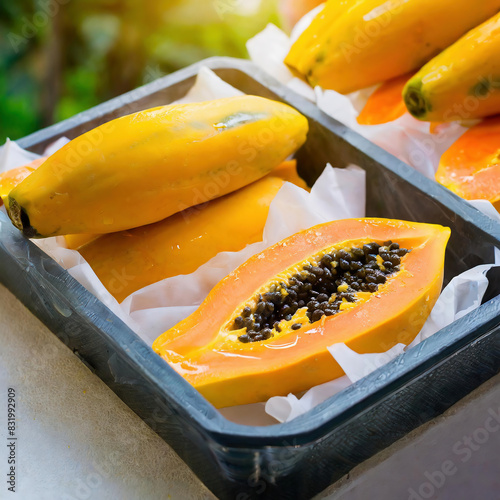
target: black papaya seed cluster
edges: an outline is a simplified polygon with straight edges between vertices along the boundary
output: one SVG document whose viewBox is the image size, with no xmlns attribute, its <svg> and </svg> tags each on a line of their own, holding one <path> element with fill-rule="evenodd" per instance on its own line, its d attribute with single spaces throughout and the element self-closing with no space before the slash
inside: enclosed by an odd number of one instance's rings
<svg viewBox="0 0 500 500">
<path fill-rule="evenodd" d="M 399 271 L 401 260 L 410 250 L 401 248 L 398 243 L 387 241 L 380 245 L 374 242 L 366 244 L 361 248 L 355 247 L 324 254 L 315 265 L 306 265 L 285 282 L 271 285 L 269 291 L 259 294 L 254 309 L 246 305 L 233 322 L 232 331 L 246 328 L 246 332 L 238 337 L 239 341 L 245 343 L 266 340 L 273 336 L 273 330 L 280 332 L 280 320 L 290 321 L 299 309 L 307 307 L 307 316 L 311 324 L 326 316 L 331 316 L 338 313 L 343 302 L 356 302 L 356 292 L 376 292 L 381 284 L 385 283 L 388 276 Z M 298 330 L 303 326 L 300 322 L 291 325 L 292 330 Z"/>
</svg>

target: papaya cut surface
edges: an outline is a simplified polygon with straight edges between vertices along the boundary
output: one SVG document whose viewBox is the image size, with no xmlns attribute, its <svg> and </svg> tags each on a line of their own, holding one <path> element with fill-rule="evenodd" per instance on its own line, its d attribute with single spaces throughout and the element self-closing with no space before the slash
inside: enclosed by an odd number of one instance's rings
<svg viewBox="0 0 500 500">
<path fill-rule="evenodd" d="M 392 79 L 382 84 L 369 98 L 365 106 L 357 118 L 358 123 L 362 125 L 375 125 L 387 123 L 395 120 L 404 115 L 407 111 L 402 95 L 404 87 L 412 74 L 406 74 Z"/>
<path fill-rule="evenodd" d="M 442 156 L 436 176 L 437 181 L 460 196 L 468 200 L 482 199 L 490 201 L 500 212 L 500 117 L 487 119 L 471 128 L 454 143 Z"/>
<path fill-rule="evenodd" d="M 152 348 L 217 407 L 264 401 L 273 396 L 302 391 L 341 376 L 343 372 L 326 348 L 341 341 L 359 353 L 384 352 L 400 342 L 408 344 L 420 330 L 439 295 L 442 286 L 445 248 L 451 231 L 441 226 L 383 219 L 349 219 L 319 225 L 296 234 L 254 256 L 219 283 L 194 313 L 158 338 Z"/>
</svg>

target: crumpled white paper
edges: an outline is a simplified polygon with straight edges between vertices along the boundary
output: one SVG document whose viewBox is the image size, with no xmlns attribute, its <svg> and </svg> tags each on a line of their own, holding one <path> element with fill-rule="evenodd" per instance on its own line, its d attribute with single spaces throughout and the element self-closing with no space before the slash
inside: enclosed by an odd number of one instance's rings
<svg viewBox="0 0 500 500">
<path fill-rule="evenodd" d="M 6 142 L 0 149 L 0 174 L 9 170 L 20 167 L 36 159 L 40 158 L 40 155 L 35 154 L 21 148 L 13 141 L 8 138 Z"/>
<path fill-rule="evenodd" d="M 261 32 L 247 42 L 247 47 L 251 60 L 258 66 L 294 91 L 315 102 L 321 110 L 362 135 L 423 174 L 434 180 L 441 156 L 445 152 L 466 132 L 467 128 L 456 122 L 440 124 L 432 133 L 430 129 L 431 124 L 417 120 L 408 113 L 389 123 L 378 125 L 360 125 L 356 119 L 370 96 L 378 86 L 374 86 L 348 95 L 343 95 L 331 90 L 325 90 L 320 87 L 313 88 L 293 75 L 283 61 L 292 44 L 309 25 L 314 18 L 322 9 L 323 4 L 304 16 L 294 28 L 290 37 L 274 25 L 270 24 Z M 488 215 L 492 213 L 492 206 L 488 201 L 476 207 Z"/>
<path fill-rule="evenodd" d="M 136 292 L 119 304 L 104 287 L 90 267 L 78 252 L 65 248 L 63 237 L 33 241 L 52 257 L 137 333 L 150 346 L 157 336 L 193 312 L 217 282 L 254 254 L 292 234 L 320 223 L 338 219 L 363 217 L 365 213 L 365 171 L 353 165 L 345 169 L 335 169 L 328 165 L 319 180 L 309 193 L 290 183 L 285 184 L 272 202 L 263 235 L 263 241 L 248 246 L 240 252 L 224 252 L 219 254 L 190 275 L 173 277 L 151 285 Z M 281 421 L 289 420 L 306 411 L 402 352 L 402 346 L 397 346 L 386 353 L 361 355 L 355 353 L 341 343 L 330 347 L 331 353 L 348 375 L 314 388 L 298 399 L 295 395 L 273 398 L 266 404 L 245 405 L 220 410 L 227 418 L 241 423 L 257 425 L 268 425 L 274 422 L 270 415 Z M 192 102 L 236 95 L 241 93 L 221 80 L 207 68 L 202 68 L 194 85 L 181 102 Z M 462 310 L 478 305 L 480 301 L 479 293 L 485 293 L 483 270 L 477 271 L 471 270 L 465 278 L 471 289 L 477 290 L 476 296 L 470 293 L 466 284 L 456 288 L 457 294 L 446 295 L 446 300 L 459 304 Z M 0 150 L 0 172 L 22 165 L 39 157 L 20 148 L 14 142 L 8 141 Z M 67 141 L 63 138 L 50 146 L 51 153 Z M 269 414 L 264 414 L 264 407 Z"/>
</svg>

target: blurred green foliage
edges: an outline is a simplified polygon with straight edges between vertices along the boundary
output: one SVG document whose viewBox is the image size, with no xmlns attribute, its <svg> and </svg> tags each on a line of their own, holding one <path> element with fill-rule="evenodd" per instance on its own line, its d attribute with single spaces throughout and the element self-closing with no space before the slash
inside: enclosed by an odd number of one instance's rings
<svg viewBox="0 0 500 500">
<path fill-rule="evenodd" d="M 15 139 L 73 115 L 99 103 L 204 58 L 216 55 L 247 57 L 245 42 L 265 27 L 268 21 L 280 25 L 275 0 L 17 0 L 0 2 L 0 144 L 8 137 Z"/>
</svg>

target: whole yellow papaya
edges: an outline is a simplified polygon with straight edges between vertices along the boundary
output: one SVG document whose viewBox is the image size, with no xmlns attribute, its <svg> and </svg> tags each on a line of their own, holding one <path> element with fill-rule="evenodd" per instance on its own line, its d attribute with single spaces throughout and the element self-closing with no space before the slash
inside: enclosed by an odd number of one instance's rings
<svg viewBox="0 0 500 500">
<path fill-rule="evenodd" d="M 200 266 L 222 251 L 239 251 L 247 245 L 261 240 L 263 231 L 267 218 L 270 204 L 285 181 L 280 175 L 295 177 L 300 184 L 293 162 L 287 162 L 280 169 L 247 186 L 227 195 L 199 206 L 193 207 L 159 222 L 130 230 L 104 235 L 78 249 L 82 255 L 111 294 L 120 302 L 132 293 L 148 285 L 173 276 L 192 273 Z"/>
<path fill-rule="evenodd" d="M 500 13 L 471 31 L 424 66 L 407 84 L 403 93 L 405 103 L 410 113 L 418 119 L 425 121 L 458 121 L 485 117 L 500 113 Z"/>
<path fill-rule="evenodd" d="M 305 142 L 308 126 L 307 119 L 290 106 L 257 96 L 242 96 L 191 104 L 170 105 L 146 110 L 116 119 L 78 137 L 53 154 L 35 171 L 10 192 L 8 200 L 9 217 L 29 238 L 81 233 L 102 234 L 133 228 L 156 222 L 187 208 L 227 194 L 255 181 L 267 174 Z"/>
<path fill-rule="evenodd" d="M 468 31 L 498 12 L 500 8 L 500 0 L 484 0 L 477 2 L 466 0 L 330 0 L 291 48 L 284 62 L 307 78 L 311 85 L 317 85 L 346 94 L 399 76 L 417 69 Z"/>
</svg>

